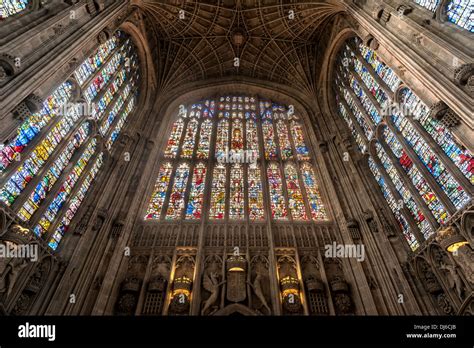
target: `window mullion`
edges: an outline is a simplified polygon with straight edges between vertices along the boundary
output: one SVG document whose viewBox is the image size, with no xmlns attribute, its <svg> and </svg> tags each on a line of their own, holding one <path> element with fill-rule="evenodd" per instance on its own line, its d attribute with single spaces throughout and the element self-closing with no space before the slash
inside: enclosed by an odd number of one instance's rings
<svg viewBox="0 0 474 348">
<path fill-rule="evenodd" d="M 59 192 L 59 188 L 65 183 L 65 179 L 73 172 L 76 164 L 85 152 L 93 140 L 97 140 L 94 153 L 88 161 L 68 197 L 68 198 L 56 216 L 47 232 L 48 234 L 51 232 L 53 224 L 58 221 L 58 217 L 66 204 L 80 185 L 85 175 L 90 169 L 97 156 L 100 151 L 101 144 L 100 143 L 99 138 L 91 136 L 83 145 L 78 152 L 75 153 L 66 169 L 57 181 L 36 212 L 32 216 L 30 220 L 30 226 L 34 227 L 39 222 L 41 218 L 46 212 L 51 203 Z"/>
<path fill-rule="evenodd" d="M 379 171 L 383 177 L 385 182 L 390 190 L 393 196 L 397 202 L 404 202 L 402 197 L 396 188 L 390 177 L 386 171 L 379 158 L 376 153 L 371 153 L 372 158 L 374 162 L 377 166 Z M 405 203 L 403 206 L 400 210 L 406 220 L 407 220 L 414 235 L 420 245 L 425 239 Z M 375 152 L 374 150 L 370 152 Z"/>
<path fill-rule="evenodd" d="M 461 185 L 465 191 L 469 193 L 471 196 L 474 195 L 473 187 L 469 180 L 466 177 L 440 147 L 439 145 L 432 137 L 423 127 L 421 124 L 412 117 L 405 117 L 408 121 L 415 129 L 426 142 L 431 149 L 436 153 L 445 167 Z"/>
<path fill-rule="evenodd" d="M 349 46 L 356 57 L 361 64 L 365 67 L 372 77 L 379 85 L 383 90 L 387 96 L 388 97 L 392 99 L 393 99 L 393 95 L 394 93 L 382 78 L 376 73 L 374 69 L 364 58 L 361 54 L 359 50 L 355 48 L 351 45 L 349 45 Z"/>
<path fill-rule="evenodd" d="M 452 216 L 457 210 L 445 192 L 441 188 L 426 167 L 421 161 L 415 152 L 407 143 L 405 139 L 399 130 L 394 125 L 392 121 L 389 117 L 386 117 L 385 122 L 386 124 L 396 137 L 409 157 L 417 167 L 429 185 L 435 192 L 439 198 L 441 202 Z"/>
<path fill-rule="evenodd" d="M 360 111 L 364 117 L 366 121 L 366 123 L 372 127 L 374 127 L 374 123 L 373 121 L 368 114 L 357 96 L 350 86 L 348 84 L 346 80 L 342 78 L 339 79 L 342 81 L 344 87 L 349 93 L 356 106 Z"/>
<path fill-rule="evenodd" d="M 378 141 L 388 156 L 392 164 L 395 168 L 398 174 L 402 180 L 403 184 L 410 192 L 418 207 L 422 210 L 423 214 L 428 220 L 434 232 L 439 226 L 439 224 L 431 211 L 428 207 L 423 199 L 421 199 L 419 191 L 415 188 L 412 182 L 408 177 L 406 173 L 401 166 L 398 160 L 393 153 L 385 141 L 385 139 L 381 139 L 379 138 Z"/>
<path fill-rule="evenodd" d="M 364 142 L 366 149 L 368 149 L 368 142 L 370 141 L 366 136 L 365 132 L 364 131 L 357 120 L 349 106 L 344 98 L 339 95 L 339 99 L 346 111 L 352 121 L 353 124 L 359 134 L 362 138 Z M 363 114 L 365 114 L 365 110 L 360 110 L 359 108 L 359 110 L 364 116 L 365 119 L 369 116 Z M 373 123 L 369 124 L 371 127 L 372 134 L 374 134 Z"/>
<path fill-rule="evenodd" d="M 18 211 L 28 199 L 33 191 L 34 191 L 38 183 L 42 180 L 44 176 L 58 158 L 58 157 L 66 148 L 76 133 L 85 122 L 79 122 L 72 126 L 69 132 L 55 148 L 42 167 L 31 181 L 27 185 L 12 205 L 12 210 Z M 68 165 L 64 168 L 60 176 L 57 180 L 56 185 L 62 179 L 64 178 L 65 171 L 67 171 L 69 165 L 75 161 L 78 157 L 77 153 L 82 153 L 86 145 L 91 137 L 91 133 L 94 128 L 91 123 L 88 137 L 79 148 L 75 149 L 73 154 L 69 161 Z"/>
<path fill-rule="evenodd" d="M 100 155 L 103 154 L 100 143 L 98 144 L 96 149 L 80 176 L 76 184 L 75 184 L 68 197 L 59 211 L 48 230 L 43 237 L 47 241 L 51 239 L 55 231 L 62 219 L 64 215 L 69 207 L 71 200 L 78 192 L 81 188 L 86 178 L 93 168 Z"/>
</svg>

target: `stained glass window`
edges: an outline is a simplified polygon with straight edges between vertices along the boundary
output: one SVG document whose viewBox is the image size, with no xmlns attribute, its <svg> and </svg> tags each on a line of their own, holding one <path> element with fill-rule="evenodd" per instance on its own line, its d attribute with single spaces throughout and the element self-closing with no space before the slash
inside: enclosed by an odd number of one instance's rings
<svg viewBox="0 0 474 348">
<path fill-rule="evenodd" d="M 285 167 L 285 178 L 287 187 L 288 197 L 288 206 L 294 220 L 306 220 L 307 218 L 305 209 L 304 200 L 300 187 L 298 180 L 298 175 L 295 166 L 291 164 L 287 164 Z"/>
<path fill-rule="evenodd" d="M 158 177 L 157 181 L 156 181 L 145 219 L 159 219 L 165 199 L 171 176 L 172 170 L 172 164 L 168 162 L 162 165 L 159 170 Z"/>
<path fill-rule="evenodd" d="M 404 88 L 401 92 L 401 101 L 406 108 L 431 136 L 443 150 L 446 154 L 469 180 L 474 184 L 474 159 L 470 151 L 456 141 L 449 129 L 443 125 L 440 121 L 436 120 L 430 116 L 428 107 L 408 88 Z"/>
<path fill-rule="evenodd" d="M 132 41 L 122 31 L 117 31 L 109 40 L 99 46 L 93 54 L 81 63 L 74 73 L 74 77 L 82 88 L 81 96 L 87 103 L 71 103 L 73 87 L 71 78 L 60 84 L 44 102 L 41 109 L 27 118 L 18 129 L 13 140 L 0 148 L 0 171 L 5 179 L 0 189 L 0 199 L 14 210 L 20 220 L 34 224 L 33 232 L 49 241 L 49 246 L 55 250 L 86 195 L 103 162 L 105 152 L 97 153 L 98 144 L 107 139 L 104 151 L 110 150 L 113 142 L 118 136 L 126 118 L 134 108 L 139 76 L 137 58 Z M 88 109 L 92 109 L 92 115 L 98 121 L 99 132 L 93 136 L 90 120 L 83 122 L 91 113 Z M 34 147 L 29 148 L 32 139 L 36 143 Z"/>
<path fill-rule="evenodd" d="M 470 200 L 469 196 L 446 168 L 439 158 L 409 121 L 400 113 L 391 115 L 394 123 L 401 132 L 407 142 L 413 149 L 421 161 L 432 175 L 443 190 L 448 196 L 456 208 L 461 208 Z"/>
<path fill-rule="evenodd" d="M 473 161 L 471 153 L 465 149 L 439 121 L 431 119 L 428 107 L 408 88 L 403 88 L 400 94 L 400 108 L 390 110 L 391 121 L 400 132 L 404 139 L 403 143 L 386 127 L 377 139 L 385 142 L 395 157 L 390 157 L 378 142 L 376 145 L 376 152 L 388 176 L 387 180 L 391 181 L 402 198 L 405 205 L 424 236 L 428 237 L 432 232 L 432 227 L 417 205 L 418 195 L 411 197 L 412 186 L 438 222 L 443 225 L 450 217 L 446 204 L 436 193 L 438 189 L 432 186 L 432 181 L 423 176 L 425 166 L 436 182 L 457 209 L 461 208 L 471 199 L 451 172 L 458 169 L 472 182 L 473 172 Z M 359 38 L 353 38 L 342 48 L 337 62 L 335 84 L 336 98 L 339 113 L 348 126 L 361 151 L 365 148 L 365 138 L 369 140 L 375 136 L 373 126 L 386 121 L 381 119 L 380 110 L 384 111 L 390 100 L 385 91 L 379 83 L 378 76 L 382 79 L 394 93 L 402 82 L 395 72 L 381 61 L 376 52 L 364 45 Z M 414 238 L 408 236 L 406 220 L 399 214 L 400 207 L 396 211 L 386 191 L 384 195 L 397 218 L 410 246 L 414 248 Z M 456 165 L 448 168 L 437 153 L 429 144 L 433 144 L 429 136 Z M 369 164 L 383 191 L 388 187 L 385 182 L 381 183 L 382 177 L 376 163 L 372 160 Z M 439 2 L 417 1 L 421 5 L 434 11 Z M 415 158 L 410 157 L 410 151 L 405 152 L 405 144 L 415 152 Z M 397 169 L 392 159 L 401 166 L 401 170 Z M 419 131 L 418 122 L 426 132 Z M 365 122 L 370 117 L 372 125 Z M 360 128 L 352 122 L 356 120 Z M 405 185 L 410 186 L 410 190 Z"/>
<path fill-rule="evenodd" d="M 209 155 L 210 145 L 213 127 L 213 125 L 212 121 L 208 120 L 204 120 L 201 125 L 200 131 L 199 140 L 197 151 L 197 157 L 200 159 L 207 159 Z"/>
<path fill-rule="evenodd" d="M 170 158 L 175 158 L 177 154 L 179 147 L 179 145 L 184 126 L 184 122 L 181 118 L 174 122 L 172 129 L 171 134 L 168 140 L 167 146 L 165 150 L 165 157 Z"/>
<path fill-rule="evenodd" d="M 179 106 L 179 110 L 164 150 L 170 169 L 161 185 L 156 187 L 145 219 L 159 219 L 162 213 L 161 206 L 166 202 L 170 201 L 165 218 L 174 219 L 184 218 L 181 213 L 184 199 L 189 198 L 184 203 L 186 207 L 184 219 L 197 220 L 206 215 L 202 210 L 206 201 L 209 205 L 207 218 L 211 220 L 249 220 L 255 222 L 262 221 L 268 216 L 278 220 L 288 220 L 288 210 L 294 220 L 310 222 L 328 220 L 311 165 L 306 162 L 304 176 L 298 169 L 299 163 L 287 163 L 290 159 L 302 161 L 310 158 L 302 124 L 294 109 L 270 100 L 260 100 L 256 97 L 237 95 L 216 96 L 216 102 L 210 99 Z M 188 158 L 186 172 L 180 172 L 179 167 L 184 165 L 180 157 Z M 269 211 L 265 211 L 265 199 L 270 200 Z M 196 157 L 192 156 L 193 146 L 197 146 Z M 171 168 L 178 168 L 171 179 Z M 204 186 L 207 174 L 209 187 Z M 215 156 L 208 155 L 214 149 Z M 189 186 L 189 192 L 185 191 L 185 185 Z M 196 161 L 195 168 L 190 162 Z M 304 196 L 305 189 L 309 197 Z M 311 210 L 311 218 L 307 215 Z M 177 153 L 182 154 L 178 159 Z"/>
<path fill-rule="evenodd" d="M 120 31 L 117 31 L 112 38 L 107 41 L 99 46 L 96 52 L 83 62 L 76 70 L 74 74 L 79 84 L 82 85 L 101 67 L 109 56 L 115 49 L 119 43 L 119 39 L 122 34 Z"/>
<path fill-rule="evenodd" d="M 63 151 L 48 170 L 29 197 L 20 210 L 19 209 L 18 216 L 24 221 L 29 220 L 31 216 L 39 207 L 39 206 L 46 196 L 51 190 L 68 164 L 72 156 L 75 152 L 84 142 L 89 135 L 90 127 L 89 123 L 85 122 L 74 135 L 72 140 L 67 145 Z"/>
<path fill-rule="evenodd" d="M 86 195 L 103 162 L 103 153 L 100 153 L 93 167 L 84 181 L 81 187 L 75 195 L 70 201 L 69 206 L 67 210 L 48 243 L 48 244 L 53 250 L 57 249 L 59 243 L 64 235 L 67 231 L 72 219 L 78 210 Z"/>
<path fill-rule="evenodd" d="M 409 190 L 404 186 L 403 182 L 392 163 L 389 159 L 385 151 L 379 143 L 377 143 L 376 146 L 378 156 L 387 173 L 403 200 L 405 204 L 411 213 L 418 226 L 420 230 L 423 234 L 425 238 L 428 238 L 433 232 L 432 228 L 421 210 L 418 206 Z"/>
<path fill-rule="evenodd" d="M 254 151 L 258 152 L 259 148 L 258 137 L 257 125 L 255 121 L 252 119 L 250 119 L 246 121 L 246 149 L 250 151 Z"/>
<path fill-rule="evenodd" d="M 229 219 L 244 219 L 244 187 L 243 185 L 244 181 L 243 172 L 243 168 L 241 164 L 236 163 L 232 165 L 230 175 L 230 198 Z"/>
<path fill-rule="evenodd" d="M 438 5 L 440 0 L 414 0 L 418 5 L 422 6 L 431 11 L 434 12 Z"/>
<path fill-rule="evenodd" d="M 222 120 L 218 123 L 217 132 L 216 146 L 215 153 L 216 157 L 219 157 L 224 155 L 228 150 L 229 125 L 229 122 L 226 120 Z"/>
<path fill-rule="evenodd" d="M 282 180 L 279 166 L 275 163 L 270 163 L 267 169 L 267 173 L 270 195 L 270 201 L 272 218 L 277 219 L 287 219 L 287 213 L 285 201 L 282 190 Z"/>
<path fill-rule="evenodd" d="M 18 155 L 24 151 L 30 141 L 36 137 L 41 130 L 43 128 L 56 116 L 57 116 L 62 106 L 67 102 L 71 95 L 72 84 L 69 82 L 65 82 L 58 87 L 43 103 L 43 107 L 39 112 L 29 116 L 18 129 L 16 137 L 8 144 L 6 146 L 0 145 L 0 175 L 6 167 L 7 168 Z M 67 118 L 68 120 L 75 115 L 78 115 L 74 112 L 69 112 Z M 73 121 L 77 120 L 77 116 L 74 120 Z"/>
<path fill-rule="evenodd" d="M 166 219 L 179 219 L 184 208 L 184 195 L 189 175 L 189 165 L 184 163 L 179 165 L 175 173 L 174 177 L 174 181 L 170 196 L 166 215 Z"/>
<path fill-rule="evenodd" d="M 474 32 L 474 0 L 453 0 L 448 3 L 446 12 L 448 20 L 469 31 Z"/>
<path fill-rule="evenodd" d="M 236 151 L 244 150 L 243 149 L 243 128 L 242 121 L 238 120 L 234 120 L 232 123 L 232 131 L 231 146 L 231 150 Z"/>
<path fill-rule="evenodd" d="M 181 157 L 186 158 L 191 158 L 193 154 L 194 150 L 195 140 L 196 135 L 198 126 L 198 121 L 195 119 L 191 119 L 188 124 L 186 128 L 186 131 L 184 140 L 182 148 Z"/>
<path fill-rule="evenodd" d="M 370 156 L 368 163 L 369 163 L 369 167 L 372 172 L 382 191 L 383 195 L 397 220 L 400 228 L 403 232 L 405 238 L 410 247 L 414 251 L 420 246 L 414 235 L 411 231 L 409 224 L 403 215 L 400 211 L 401 207 L 397 202 L 387 185 L 377 166 Z"/>
<path fill-rule="evenodd" d="M 261 178 L 261 170 L 258 164 L 249 165 L 248 170 L 248 194 L 249 216 L 250 220 L 260 220 L 264 218 L 263 197 L 263 190 Z"/>
<path fill-rule="evenodd" d="M 202 208 L 204 193 L 206 173 L 206 166 L 202 163 L 198 163 L 194 169 L 193 174 L 191 188 L 187 207 L 186 212 L 186 219 L 200 219 L 202 215 Z"/>
<path fill-rule="evenodd" d="M 401 167 L 405 171 L 422 198 L 437 220 L 441 224 L 445 223 L 449 215 L 446 209 L 440 201 L 435 193 L 428 184 L 418 169 L 389 128 L 385 126 L 384 134 L 385 140 L 398 160 Z"/>
<path fill-rule="evenodd" d="M 11 16 L 20 12 L 26 9 L 27 5 L 28 7 L 29 0 L 2 0 L 1 4 L 0 5 L 0 19 L 4 19 L 7 17 Z"/>
<path fill-rule="evenodd" d="M 290 126 L 296 150 L 298 160 L 308 160 L 309 158 L 309 151 L 304 138 L 303 129 L 300 123 L 295 121 L 292 121 Z"/>
<path fill-rule="evenodd" d="M 94 153 L 96 149 L 97 143 L 96 137 L 92 139 L 83 153 L 75 164 L 73 168 L 66 178 L 64 182 L 59 189 L 46 211 L 40 219 L 37 225 L 33 229 L 34 233 L 39 236 L 40 236 L 47 232 L 54 221 L 57 215 L 70 195 Z"/>
<path fill-rule="evenodd" d="M 275 140 L 275 136 L 274 131 L 273 124 L 271 120 L 265 120 L 262 124 L 263 135 L 264 141 L 265 155 L 265 159 L 276 159 L 277 157 L 277 150 Z"/>
<path fill-rule="evenodd" d="M 217 164 L 214 168 L 212 180 L 211 195 L 211 201 L 209 215 L 210 219 L 224 219 L 225 215 L 225 210 L 226 202 L 225 204 L 226 192 L 226 173 L 227 173 L 225 165 L 221 164 Z"/>
<path fill-rule="evenodd" d="M 309 163 L 303 163 L 301 167 L 302 176 L 308 198 L 312 219 L 317 221 L 322 220 L 327 220 L 327 216 L 325 208 L 323 204 L 317 183 L 315 177 L 316 179 L 313 169 Z"/>
<path fill-rule="evenodd" d="M 277 120 L 277 131 L 279 139 L 280 151 L 282 159 L 285 160 L 292 158 L 293 156 L 291 144 L 289 138 L 289 134 L 288 129 L 286 124 L 283 120 L 279 120 L 278 122 Z"/>
</svg>

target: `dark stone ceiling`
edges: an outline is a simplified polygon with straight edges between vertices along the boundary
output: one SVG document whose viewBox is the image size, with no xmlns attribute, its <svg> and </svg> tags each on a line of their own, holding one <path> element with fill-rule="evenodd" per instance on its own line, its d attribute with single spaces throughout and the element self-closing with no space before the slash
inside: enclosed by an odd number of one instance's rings
<svg viewBox="0 0 474 348">
<path fill-rule="evenodd" d="M 155 39 L 158 88 L 163 91 L 178 86 L 183 83 L 222 77 L 237 76 L 256 78 L 283 84 L 314 95 L 317 75 L 318 61 L 322 49 L 321 41 L 324 34 L 330 31 L 334 18 L 343 11 L 342 1 L 250 0 L 209 0 L 205 1 L 185 0 L 169 0 L 165 1 L 147 0 L 134 0 L 131 5 L 138 7 L 145 21 L 147 28 Z"/>
</svg>

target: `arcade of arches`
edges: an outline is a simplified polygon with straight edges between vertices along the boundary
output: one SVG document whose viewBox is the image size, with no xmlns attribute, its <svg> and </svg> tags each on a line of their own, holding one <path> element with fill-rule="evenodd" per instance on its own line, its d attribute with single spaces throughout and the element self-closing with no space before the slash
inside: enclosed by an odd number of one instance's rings
<svg viewBox="0 0 474 348">
<path fill-rule="evenodd" d="M 474 121 L 473 0 L 354 0 L 300 1 L 212 0 L 204 1 L 102 0 L 6 0 L 0 6 L 0 252 L 0 314 L 9 315 L 474 315 L 474 253 L 473 249 Z M 17 257 L 11 254 L 37 250 L 37 258 Z"/>
</svg>

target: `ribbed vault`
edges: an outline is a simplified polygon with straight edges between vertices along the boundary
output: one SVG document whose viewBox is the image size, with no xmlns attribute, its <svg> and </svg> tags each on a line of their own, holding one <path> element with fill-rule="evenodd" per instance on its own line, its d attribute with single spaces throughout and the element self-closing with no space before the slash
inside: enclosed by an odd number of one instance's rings
<svg viewBox="0 0 474 348">
<path fill-rule="evenodd" d="M 183 0 L 158 1 L 154 0 L 138 0 L 131 3 L 139 8 L 154 34 L 158 48 L 156 60 L 158 87 L 162 92 L 187 82 L 231 76 L 251 77 L 283 84 L 311 94 L 314 93 L 317 64 L 316 60 L 321 33 L 328 28 L 334 17 L 343 10 L 339 1 L 230 0 L 209 0 L 205 1 Z"/>
</svg>

